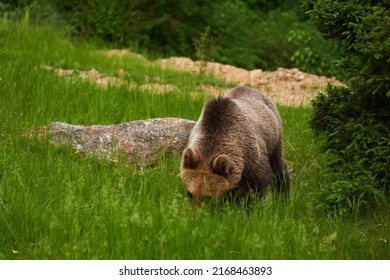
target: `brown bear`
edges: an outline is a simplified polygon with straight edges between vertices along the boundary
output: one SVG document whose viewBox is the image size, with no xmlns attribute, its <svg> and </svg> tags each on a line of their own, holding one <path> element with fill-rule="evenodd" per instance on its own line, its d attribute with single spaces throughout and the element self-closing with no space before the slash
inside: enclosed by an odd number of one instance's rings
<svg viewBox="0 0 390 280">
<path fill-rule="evenodd" d="M 229 91 L 222 97 L 211 100 L 204 107 L 200 117 L 190 134 L 188 146 L 183 153 L 181 167 L 181 176 L 189 197 L 197 201 L 205 197 L 212 198 L 221 197 L 232 191 L 237 192 L 240 197 L 245 197 L 250 189 L 261 197 L 267 188 L 273 188 L 285 197 L 289 193 L 290 179 L 286 164 L 282 156 L 282 129 L 280 116 L 273 102 L 266 96 L 251 88 L 240 86 Z"/>
</svg>

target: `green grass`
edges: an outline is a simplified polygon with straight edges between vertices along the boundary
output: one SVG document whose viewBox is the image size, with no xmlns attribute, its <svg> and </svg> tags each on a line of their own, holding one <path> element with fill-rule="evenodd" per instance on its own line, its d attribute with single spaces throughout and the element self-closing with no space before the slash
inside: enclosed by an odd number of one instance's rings
<svg viewBox="0 0 390 280">
<path fill-rule="evenodd" d="M 212 78 L 162 70 L 130 55 L 122 59 L 108 58 L 98 52 L 94 46 L 71 42 L 64 33 L 49 27 L 24 26 L 3 20 L 0 27 L 0 259 L 390 259 L 390 210 L 388 202 L 365 215 L 351 218 L 328 218 L 313 205 L 313 197 L 321 184 L 326 184 L 325 157 L 319 153 L 307 120 L 311 113 L 311 108 L 279 107 L 283 119 L 286 157 L 293 171 L 291 200 L 285 204 L 275 201 L 269 196 L 255 206 L 251 214 L 236 205 L 207 205 L 194 209 L 188 201 L 179 176 L 180 158 L 160 154 L 157 165 L 141 172 L 130 169 L 125 163 L 112 164 L 90 157 L 74 154 L 70 149 L 54 147 L 45 139 L 36 138 L 32 132 L 54 120 L 78 124 L 108 124 L 155 117 L 181 117 L 196 120 L 206 98 L 192 99 L 190 94 L 203 84 L 224 84 Z M 43 64 L 58 67 L 86 70 L 94 68 L 107 75 L 112 75 L 119 67 L 129 72 L 125 79 L 142 82 L 145 76 L 154 76 L 177 86 L 177 91 L 163 95 L 142 91 L 138 88 L 112 87 L 105 89 L 79 79 L 68 79 L 38 68 Z"/>
</svg>

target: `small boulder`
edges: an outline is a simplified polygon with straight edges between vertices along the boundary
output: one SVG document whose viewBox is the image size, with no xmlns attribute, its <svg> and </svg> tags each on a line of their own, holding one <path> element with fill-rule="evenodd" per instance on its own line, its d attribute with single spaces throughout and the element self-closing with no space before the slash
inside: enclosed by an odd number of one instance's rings
<svg viewBox="0 0 390 280">
<path fill-rule="evenodd" d="M 47 131 L 50 139 L 53 144 L 58 146 L 65 145 L 70 145 L 75 150 L 90 155 L 96 155 L 101 158 L 116 162 L 119 158 L 123 158 L 132 164 L 139 166 L 146 166 L 153 165 L 157 158 L 156 155 L 166 151 L 175 154 L 180 154 L 186 145 L 191 131 L 195 123 L 194 121 L 177 118 L 156 118 L 154 119 L 133 121 L 119 124 L 109 125 L 94 125 L 90 126 L 74 125 L 65 123 L 57 122 L 50 123 Z"/>
</svg>

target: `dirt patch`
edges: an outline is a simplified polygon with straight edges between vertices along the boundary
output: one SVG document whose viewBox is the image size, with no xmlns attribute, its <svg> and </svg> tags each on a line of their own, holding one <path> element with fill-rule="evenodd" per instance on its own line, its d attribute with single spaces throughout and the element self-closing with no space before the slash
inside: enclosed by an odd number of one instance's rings
<svg viewBox="0 0 390 280">
<path fill-rule="evenodd" d="M 122 69 L 117 69 L 115 72 L 117 76 L 108 76 L 104 75 L 95 69 L 92 69 L 88 71 L 77 71 L 72 69 L 68 69 L 56 68 L 46 65 L 41 65 L 40 69 L 49 71 L 53 71 L 55 73 L 60 76 L 64 76 L 70 78 L 80 78 L 88 81 L 95 84 L 100 87 L 105 88 L 111 85 L 116 86 L 124 86 L 130 89 L 138 88 L 144 91 L 149 91 L 153 92 L 157 94 L 163 94 L 171 92 L 177 90 L 176 86 L 172 84 L 165 84 L 161 83 L 159 78 L 152 78 L 148 76 L 145 76 L 145 83 L 139 85 L 135 82 L 128 82 L 122 78 L 126 75 L 126 71 Z"/>
<path fill-rule="evenodd" d="M 270 97 L 277 103 L 290 106 L 307 106 L 319 91 L 323 91 L 326 87 L 328 83 L 338 86 L 347 86 L 334 77 L 330 78 L 315 75 L 303 72 L 298 69 L 293 69 L 279 68 L 275 71 L 265 71 L 258 69 L 249 71 L 238 67 L 212 62 L 192 61 L 191 59 L 182 57 L 172 57 L 158 60 L 155 62 L 163 68 L 168 68 L 195 73 L 199 73 L 203 72 L 224 80 L 230 83 L 234 83 L 240 85 L 247 85 L 257 89 L 263 92 Z M 212 95 L 219 95 L 220 91 L 214 87 L 210 87 Z"/>
<path fill-rule="evenodd" d="M 98 71 L 96 69 L 92 69 L 88 71 L 77 71 L 73 69 L 68 69 L 56 68 L 46 65 L 42 65 L 41 64 L 40 69 L 49 71 L 53 71 L 55 73 L 60 76 L 64 76 L 70 78 L 79 78 L 92 82 L 101 87 L 105 88 L 109 86 L 110 85 L 122 85 L 126 84 L 126 82 L 118 77 L 108 76 L 103 75 Z"/>
<path fill-rule="evenodd" d="M 191 59 L 183 57 L 172 57 L 151 62 L 141 55 L 125 50 L 98 51 L 111 58 L 115 57 L 121 59 L 126 56 L 129 56 L 147 64 L 153 64 L 164 68 L 195 73 L 203 73 L 211 75 L 227 82 L 239 85 L 247 85 L 257 89 L 267 95 L 275 102 L 283 105 L 292 106 L 308 106 L 317 93 L 325 90 L 328 83 L 338 86 L 346 86 L 334 77 L 330 78 L 315 75 L 303 72 L 298 69 L 293 69 L 279 68 L 275 71 L 265 71 L 258 69 L 249 71 L 244 69 L 229 65 L 214 62 L 192 61 Z M 138 84 L 133 81 L 129 82 L 124 79 L 126 75 L 126 71 L 122 69 L 117 69 L 114 76 L 110 76 L 104 75 L 95 69 L 87 71 L 78 71 L 71 69 L 54 68 L 43 64 L 39 69 L 53 71 L 58 75 L 72 78 L 77 77 L 91 82 L 103 88 L 105 88 L 111 85 L 118 86 L 124 86 L 130 88 L 138 88 L 145 91 L 153 92 L 157 94 L 164 94 L 179 90 L 175 85 L 163 83 L 159 77 L 145 76 L 143 84 Z M 194 92 L 190 94 L 195 97 L 203 94 L 214 96 L 220 96 L 228 89 L 220 86 L 203 84 Z"/>
</svg>

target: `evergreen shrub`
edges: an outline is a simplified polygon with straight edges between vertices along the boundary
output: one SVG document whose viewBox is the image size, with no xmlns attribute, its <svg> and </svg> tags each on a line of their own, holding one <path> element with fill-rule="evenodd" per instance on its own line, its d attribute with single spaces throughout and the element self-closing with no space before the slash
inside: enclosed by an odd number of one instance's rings
<svg viewBox="0 0 390 280">
<path fill-rule="evenodd" d="M 352 78 L 348 88 L 328 86 L 324 93 L 320 93 L 313 102 L 314 111 L 311 126 L 322 139 L 323 147 L 330 156 L 329 166 L 333 169 L 333 182 L 320 188 L 317 204 L 333 214 L 346 215 L 353 213 L 360 213 L 362 209 L 374 208 L 388 195 L 390 182 L 390 77 L 389 73 L 390 51 L 390 1 L 386 0 L 379 1 L 364 1 L 306 0 L 306 8 L 320 30 L 330 38 L 338 39 L 344 52 L 344 56 L 340 63 Z"/>
</svg>

